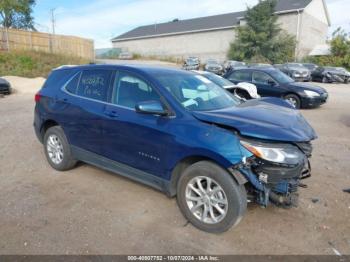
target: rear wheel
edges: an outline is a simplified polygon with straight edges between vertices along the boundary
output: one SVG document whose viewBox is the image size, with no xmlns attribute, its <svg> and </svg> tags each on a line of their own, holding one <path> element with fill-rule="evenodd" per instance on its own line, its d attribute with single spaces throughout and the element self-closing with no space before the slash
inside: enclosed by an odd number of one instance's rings
<svg viewBox="0 0 350 262">
<path fill-rule="evenodd" d="M 77 161 L 73 158 L 70 147 L 67 141 L 66 137 L 62 128 L 58 126 L 50 127 L 46 132 L 44 136 L 44 148 L 46 157 L 50 165 L 55 169 L 61 171 L 65 171 L 71 169 L 75 166 Z"/>
<path fill-rule="evenodd" d="M 297 95 L 291 94 L 289 94 L 284 97 L 284 100 L 293 106 L 294 108 L 299 109 L 300 109 L 301 103 L 300 99 Z"/>
<path fill-rule="evenodd" d="M 177 198 L 179 207 L 186 218 L 196 227 L 207 232 L 214 233 L 221 233 L 238 224 L 246 211 L 247 203 L 246 191 L 244 187 L 237 184 L 228 172 L 215 164 L 207 161 L 201 161 L 187 168 L 182 175 L 178 183 L 177 190 Z"/>
</svg>

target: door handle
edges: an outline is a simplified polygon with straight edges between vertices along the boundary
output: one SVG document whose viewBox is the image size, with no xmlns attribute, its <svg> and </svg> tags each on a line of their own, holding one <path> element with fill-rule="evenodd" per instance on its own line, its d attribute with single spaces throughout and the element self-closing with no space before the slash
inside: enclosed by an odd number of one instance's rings
<svg viewBox="0 0 350 262">
<path fill-rule="evenodd" d="M 103 113 L 109 117 L 114 118 L 118 117 L 117 112 L 115 111 L 106 111 Z"/>
</svg>

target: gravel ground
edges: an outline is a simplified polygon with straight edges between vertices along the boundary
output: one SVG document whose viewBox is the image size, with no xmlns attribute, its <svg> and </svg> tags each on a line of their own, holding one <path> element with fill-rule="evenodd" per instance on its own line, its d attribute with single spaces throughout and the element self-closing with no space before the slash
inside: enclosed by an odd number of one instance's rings
<svg viewBox="0 0 350 262">
<path fill-rule="evenodd" d="M 0 179 L 0 254 L 171 254 L 333 254 L 335 249 L 342 254 L 350 254 L 350 194 L 341 191 L 350 187 L 350 85 L 324 85 L 330 93 L 330 102 L 318 109 L 301 111 L 317 131 L 319 138 L 314 144 L 315 150 L 312 160 L 313 176 L 305 182 L 309 188 L 300 190 L 300 204 L 298 208 L 286 210 L 271 206 L 264 209 L 251 203 L 243 220 L 237 227 L 223 234 L 217 235 L 201 232 L 186 222 L 178 208 L 175 199 L 170 199 L 155 190 L 86 164 L 81 164 L 72 171 L 61 173 L 53 170 L 46 161 L 42 146 L 35 137 L 32 126 L 34 105 L 33 94 L 42 80 L 31 80 L 19 78 L 11 78 L 12 83 L 19 90 L 16 94 L 0 99 Z"/>
</svg>

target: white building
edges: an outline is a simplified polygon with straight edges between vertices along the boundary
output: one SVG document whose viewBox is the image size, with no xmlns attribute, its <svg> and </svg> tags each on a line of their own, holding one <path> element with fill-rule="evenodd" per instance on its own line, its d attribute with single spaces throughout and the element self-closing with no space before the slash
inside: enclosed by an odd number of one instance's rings
<svg viewBox="0 0 350 262">
<path fill-rule="evenodd" d="M 141 26 L 112 39 L 113 47 L 120 48 L 124 50 L 146 56 L 173 57 L 184 58 L 188 56 L 198 56 L 203 61 L 209 58 L 216 58 L 224 61 L 230 44 L 235 38 L 235 29 L 244 23 L 244 17 L 245 11 L 225 14 L 184 20 L 175 20 L 172 22 Z M 325 0 L 279 0 L 276 7 L 276 13 L 281 27 L 291 34 L 295 35 L 297 40 L 297 45 L 295 53 L 298 58 L 308 55 L 315 46 L 325 44 L 330 20 Z"/>
</svg>

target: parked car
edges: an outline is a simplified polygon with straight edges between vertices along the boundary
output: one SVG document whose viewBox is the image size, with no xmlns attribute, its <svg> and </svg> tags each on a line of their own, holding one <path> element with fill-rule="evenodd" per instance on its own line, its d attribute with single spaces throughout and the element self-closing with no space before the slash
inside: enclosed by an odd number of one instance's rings
<svg viewBox="0 0 350 262">
<path fill-rule="evenodd" d="M 222 232 L 239 223 L 246 210 L 248 199 L 266 207 L 270 202 L 286 208 L 297 204 L 298 186 L 302 178 L 310 176 L 311 141 L 316 138 L 315 132 L 300 113 L 283 100 L 274 98 L 255 99 L 242 103 L 228 92 L 204 77 L 187 71 L 169 68 L 138 66 L 106 65 L 89 65 L 55 70 L 50 75 L 42 88 L 35 96 L 34 130 L 38 138 L 43 144 L 45 154 L 49 164 L 56 170 L 63 171 L 75 168 L 77 161 L 82 161 L 149 185 L 166 193 L 171 197 L 176 196 L 180 209 L 186 218 L 195 226 L 207 232 Z"/>
<path fill-rule="evenodd" d="M 318 67 L 312 74 L 312 80 L 324 83 L 331 83 L 335 82 L 344 83 L 348 83 L 349 81 L 349 75 L 345 72 L 340 70 L 335 67 Z"/>
<path fill-rule="evenodd" d="M 311 81 L 311 71 L 307 68 L 302 65 L 303 64 L 297 63 L 288 63 L 284 64 L 277 64 L 273 66 L 278 69 L 290 77 L 297 81 Z"/>
<path fill-rule="evenodd" d="M 119 59 L 125 60 L 129 60 L 133 59 L 133 55 L 131 53 L 127 52 L 121 52 L 119 55 Z"/>
<path fill-rule="evenodd" d="M 327 102 L 328 94 L 325 89 L 309 84 L 296 82 L 291 78 L 279 70 L 274 68 L 250 68 L 244 69 L 235 70 L 223 76 L 234 83 L 245 82 L 253 83 L 257 88 L 259 93 L 263 98 L 268 96 L 281 98 L 292 104 L 296 108 L 300 108 L 317 107 Z"/>
<path fill-rule="evenodd" d="M 221 87 L 227 90 L 231 93 L 235 95 L 239 98 L 245 100 L 260 98 L 260 96 L 258 95 L 256 86 L 252 84 L 243 82 L 236 85 L 221 76 L 215 74 L 210 72 L 204 71 L 194 71 L 192 72 L 196 73 L 205 77 L 209 80 Z"/>
<path fill-rule="evenodd" d="M 183 69 L 188 70 L 199 70 L 200 66 L 200 61 L 198 57 L 190 57 L 185 60 L 183 65 Z"/>
<path fill-rule="evenodd" d="M 237 61 L 231 60 L 229 60 L 224 63 L 224 69 L 226 72 L 232 70 L 241 68 L 246 67 L 246 63 L 244 62 Z"/>
<path fill-rule="evenodd" d="M 4 78 L 0 78 L 0 94 L 11 94 L 11 86 L 9 82 L 5 79 Z"/>
<path fill-rule="evenodd" d="M 209 59 L 206 61 L 205 68 L 204 66 L 205 71 L 211 72 L 216 74 L 221 75 L 224 73 L 224 68 L 217 60 L 213 59 Z"/>
<path fill-rule="evenodd" d="M 344 73 L 344 83 L 349 83 L 350 77 L 350 72 L 344 68 L 342 67 L 336 67 L 336 70 L 342 73 L 343 75 Z"/>
<path fill-rule="evenodd" d="M 272 68 L 274 67 L 270 64 L 264 63 L 252 63 L 248 64 L 248 67 L 251 68 Z"/>
</svg>

